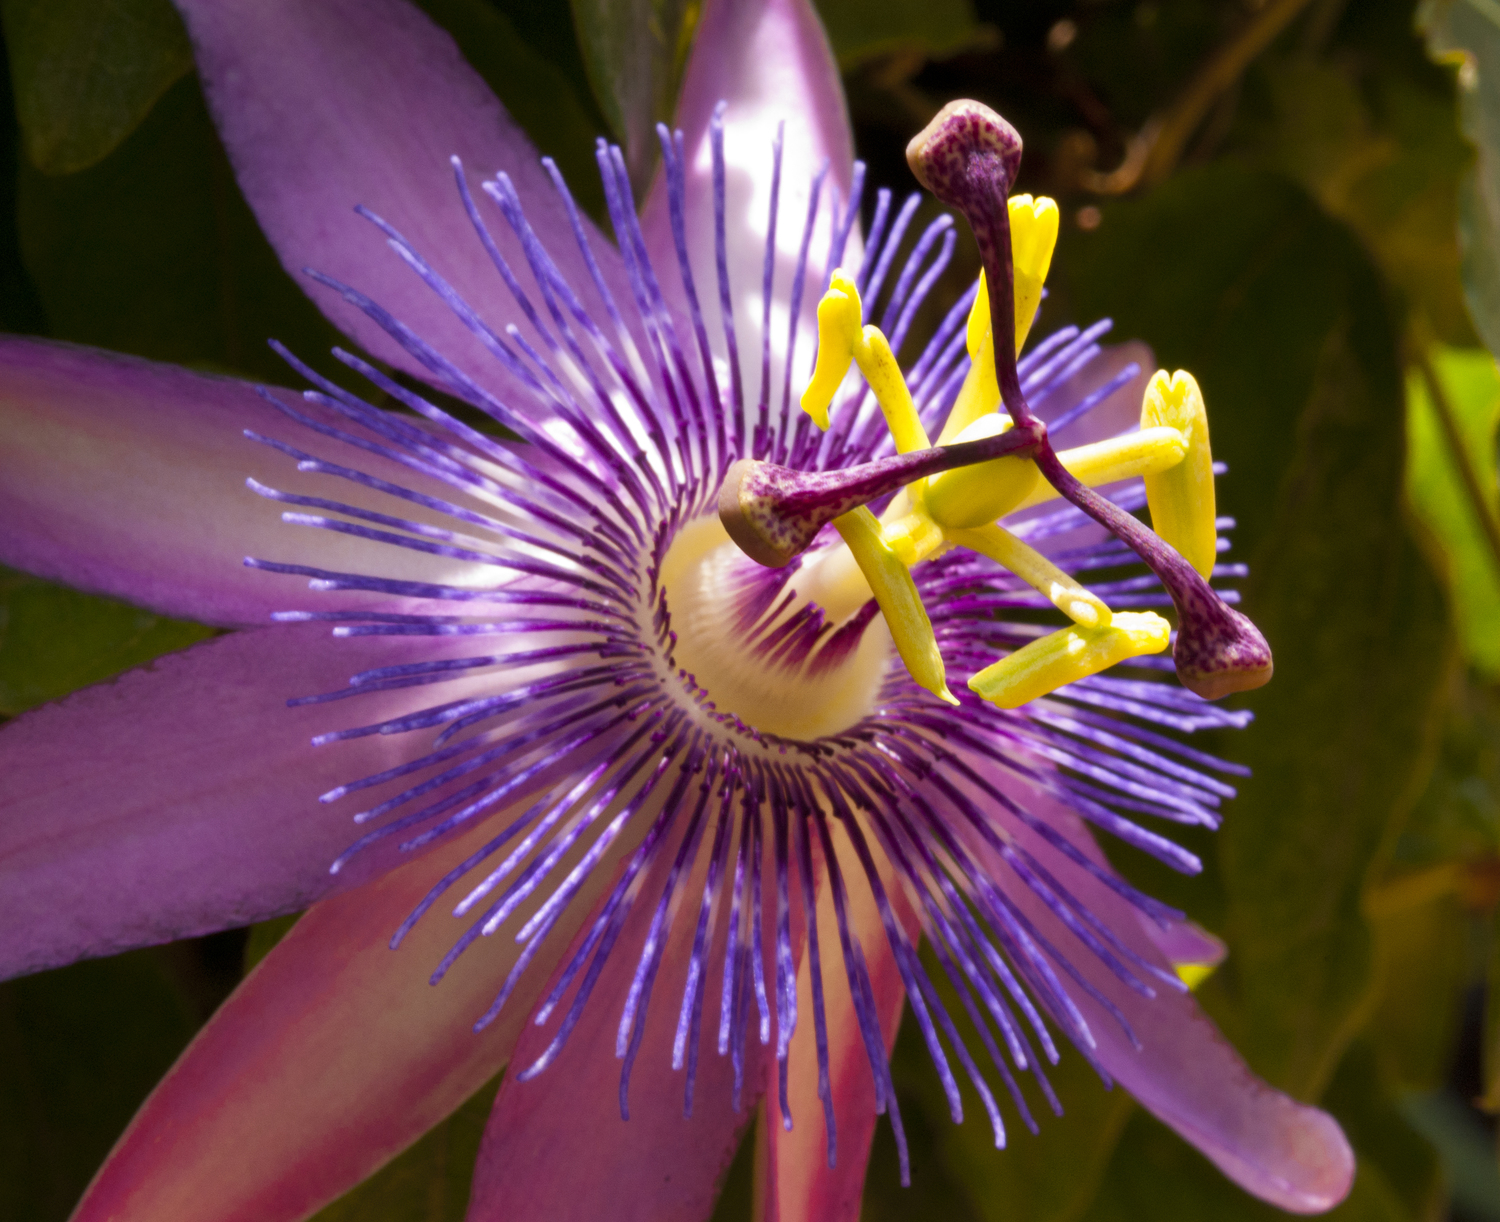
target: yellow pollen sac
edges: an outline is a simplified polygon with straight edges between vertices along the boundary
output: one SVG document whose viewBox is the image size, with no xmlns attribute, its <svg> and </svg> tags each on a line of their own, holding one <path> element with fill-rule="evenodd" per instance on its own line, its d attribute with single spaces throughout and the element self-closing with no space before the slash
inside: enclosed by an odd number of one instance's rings
<svg viewBox="0 0 1500 1222">
<path fill-rule="evenodd" d="M 1009 199 L 1009 212 L 1014 273 L 1016 336 L 1016 353 L 1020 353 L 1041 301 L 1042 290 L 1059 233 L 1060 212 L 1051 198 L 1022 195 Z"/>
<path fill-rule="evenodd" d="M 819 343 L 813 374 L 801 398 L 801 407 L 824 432 L 829 426 L 828 409 L 834 395 L 847 374 L 860 338 L 862 308 L 857 290 L 843 269 L 835 269 L 830 279 L 830 287 L 821 300 L 817 309 Z"/>
<path fill-rule="evenodd" d="M 1047 197 L 1021 195 L 1009 198 L 1008 205 L 1011 234 L 1015 311 L 1015 341 L 1017 356 L 1023 347 L 1041 300 L 1042 289 L 1058 237 L 1060 216 L 1056 202 Z M 967 348 L 971 360 L 977 361 L 982 340 L 990 328 L 989 301 L 984 272 L 981 271 L 976 298 L 967 325 Z"/>
<path fill-rule="evenodd" d="M 947 529 L 971 528 L 986 525 L 1010 512 L 1042 489 L 1051 490 L 1041 479 L 1040 472 L 1030 457 L 1006 456 L 972 466 L 944 472 L 928 479 L 923 494 L 923 503 L 927 513 L 937 524 Z M 1012 425 L 1008 417 L 990 411 L 953 438 L 954 443 L 980 440 L 1005 431 Z"/>
<path fill-rule="evenodd" d="M 1015 302 L 1016 350 L 1018 356 L 1033 324 L 1058 234 L 1059 214 L 1056 203 L 1047 197 L 1015 196 L 1008 201 L 1012 241 Z M 971 366 L 938 443 L 945 444 L 980 417 L 999 408 L 1000 395 L 994 367 L 989 300 L 985 275 L 981 270 L 976 296 L 967 324 L 966 340 Z"/>
<path fill-rule="evenodd" d="M 1013 709 L 1131 657 L 1162 652 L 1170 642 L 1168 621 L 1151 612 L 1140 613 L 1116 612 L 1107 626 L 1091 628 L 1075 625 L 1042 637 L 979 672 L 968 681 L 972 691 L 1002 709 Z"/>
<path fill-rule="evenodd" d="M 875 325 L 861 326 L 862 303 L 855 283 L 843 269 L 836 269 L 830 279 L 830 287 L 818 305 L 819 347 L 813 374 L 801 399 L 801 407 L 825 431 L 829 424 L 828 409 L 852 362 L 857 363 L 881 409 L 900 453 L 928 448 L 930 444 L 897 361 L 883 333 Z"/>
<path fill-rule="evenodd" d="M 944 666 L 931 624 L 910 573 L 883 537 L 880 524 L 868 508 L 862 506 L 835 519 L 833 523 L 853 555 L 881 610 L 899 654 L 915 682 L 945 702 L 956 706 L 958 702 L 947 687 Z"/>
<path fill-rule="evenodd" d="M 1105 627 L 1112 623 L 1112 613 L 1103 601 L 1065 572 L 1003 527 L 996 524 L 976 529 L 951 532 L 951 542 L 982 554 L 1002 565 L 1046 597 L 1061 611 L 1076 623 L 1085 628 Z"/>
<path fill-rule="evenodd" d="M 1153 528 L 1162 539 L 1173 546 L 1205 579 L 1211 575 L 1217 554 L 1215 489 L 1206 410 L 1198 383 L 1188 372 L 1180 370 L 1169 376 L 1163 370 L 1152 375 L 1143 399 L 1141 422 L 1143 431 L 1164 425 L 1180 431 L 1186 443 L 1186 455 L 1178 465 L 1146 474 L 1145 487 Z"/>
</svg>

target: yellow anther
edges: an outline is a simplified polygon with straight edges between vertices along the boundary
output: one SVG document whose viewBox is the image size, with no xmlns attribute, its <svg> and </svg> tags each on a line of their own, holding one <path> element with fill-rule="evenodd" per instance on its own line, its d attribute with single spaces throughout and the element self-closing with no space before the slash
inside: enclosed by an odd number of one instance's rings
<svg viewBox="0 0 1500 1222">
<path fill-rule="evenodd" d="M 1016 351 L 1019 356 L 1035 316 L 1058 236 L 1060 215 L 1055 201 L 1047 197 L 1021 195 L 1009 198 L 1015 309 Z M 978 360 L 981 343 L 990 326 L 990 313 L 985 274 L 981 270 L 976 297 L 967 324 L 967 348 L 971 360 Z"/>
<path fill-rule="evenodd" d="M 1016 333 L 1016 353 L 1020 353 L 1041 301 L 1042 290 L 1058 237 L 1060 216 L 1056 202 L 1049 198 L 1023 195 L 1009 198 L 1009 211 L 1014 279 Z"/>
<path fill-rule="evenodd" d="M 1045 197 L 1017 196 L 1009 200 L 1012 241 L 1015 301 L 1016 351 L 1019 356 L 1034 319 L 1058 234 L 1059 214 L 1055 201 Z M 971 366 L 938 442 L 944 445 L 979 418 L 999 408 L 1000 394 L 995 373 L 988 291 L 985 275 L 981 270 L 976 296 L 967 324 L 966 342 Z"/>
<path fill-rule="evenodd" d="M 987 556 L 1008 569 L 1050 600 L 1054 605 L 1076 623 L 1085 628 L 1105 627 L 1112 622 L 1112 613 L 1105 603 L 1072 577 L 1014 535 L 997 524 L 976 529 L 953 532 L 950 537 L 952 542 Z"/>
<path fill-rule="evenodd" d="M 927 514 L 944 529 L 959 529 L 983 526 L 1007 514 L 1041 490 L 1052 491 L 1043 482 L 1036 466 L 1028 457 L 1006 456 L 969 467 L 952 470 L 930 478 L 923 493 L 923 501 Z M 999 434 L 1011 426 L 1010 418 L 991 412 L 979 418 L 955 437 L 954 442 L 972 441 Z"/>
<path fill-rule="evenodd" d="M 946 686 L 945 669 L 931 624 L 910 573 L 883 537 L 880 524 L 868 508 L 860 507 L 834 520 L 834 524 L 853 555 L 883 614 L 899 654 L 912 677 L 919 685 L 950 704 L 959 703 Z"/>
<path fill-rule="evenodd" d="M 1034 641 L 971 677 L 968 687 L 1000 708 L 1011 709 L 1048 694 L 1069 683 L 1097 673 L 1127 658 L 1164 651 L 1169 641 L 1168 621 L 1153 613 L 1115 613 L 1107 626 L 1092 628 L 1075 625 Z"/>
<path fill-rule="evenodd" d="M 1146 474 L 1145 487 L 1153 528 L 1161 538 L 1173 546 L 1206 579 L 1211 573 L 1216 559 L 1216 500 L 1206 410 L 1198 384 L 1188 372 L 1179 370 L 1169 378 L 1165 371 L 1154 373 L 1143 398 L 1141 421 L 1143 431 L 1156 426 L 1168 426 L 1180 431 L 1186 442 L 1186 455 L 1178 465 Z"/>
<path fill-rule="evenodd" d="M 861 339 L 860 329 L 862 309 L 857 289 L 843 269 L 836 269 L 830 279 L 830 287 L 820 301 L 817 311 L 819 343 L 814 370 L 810 381 L 801 398 L 802 409 L 811 416 L 820 429 L 826 430 L 829 424 L 828 409 L 837 390 L 847 374 Z"/>
<path fill-rule="evenodd" d="M 990 329 L 990 310 L 985 271 L 981 269 L 977 285 L 976 294 L 967 322 L 966 341 L 967 351 L 971 361 L 977 361 L 982 343 Z"/>
<path fill-rule="evenodd" d="M 1083 483 L 1096 486 L 1138 476 L 1148 477 L 1170 469 L 1182 463 L 1188 452 L 1188 441 L 1178 429 L 1167 427 L 1152 427 L 1138 432 L 1060 452 L 1058 456 L 1065 468 Z M 1042 503 L 1059 495 L 1050 485 L 1042 483 L 1014 508 L 1025 508 Z"/>
<path fill-rule="evenodd" d="M 930 444 L 899 366 L 884 335 L 877 327 L 870 325 L 863 329 L 861 344 L 855 347 L 854 356 L 880 407 L 899 454 L 928 448 Z"/>
<path fill-rule="evenodd" d="M 802 396 L 800 405 L 824 431 L 828 428 L 828 407 L 848 372 L 851 362 L 857 363 L 882 410 L 899 452 L 905 453 L 930 446 L 898 364 L 883 333 L 873 325 L 861 327 L 862 305 L 857 287 L 844 269 L 836 269 L 830 278 L 830 287 L 818 305 L 819 348 L 812 377 Z"/>
</svg>

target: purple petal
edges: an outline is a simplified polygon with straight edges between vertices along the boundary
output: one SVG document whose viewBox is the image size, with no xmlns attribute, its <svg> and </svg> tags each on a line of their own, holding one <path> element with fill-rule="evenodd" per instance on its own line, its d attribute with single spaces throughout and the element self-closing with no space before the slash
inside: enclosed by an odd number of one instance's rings
<svg viewBox="0 0 1500 1222">
<path fill-rule="evenodd" d="M 495 937 L 472 949 L 435 989 L 428 976 L 456 936 L 456 923 L 434 912 L 395 952 L 388 938 L 442 872 L 490 834 L 481 828 L 475 834 L 345 895 L 314 906 L 220 1008 L 149 1098 L 109 1157 L 74 1215 L 75 1222 L 148 1222 L 190 1218 L 197 1222 L 296 1222 L 358 1183 L 451 1112 L 501 1068 L 513 1047 L 526 1002 L 543 984 L 550 969 L 542 960 L 522 983 L 516 1015 L 476 1034 L 471 1027 L 519 952 L 512 940 Z"/>
<path fill-rule="evenodd" d="M 261 626 L 275 610 L 303 606 L 307 597 L 303 583 L 245 568 L 244 558 L 252 556 L 339 570 L 432 580 L 434 566 L 396 549 L 323 530 L 298 530 L 281 523 L 282 507 L 246 487 L 247 476 L 284 490 L 330 494 L 337 481 L 299 475 L 293 460 L 243 436 L 246 429 L 316 448 L 319 455 L 413 487 L 412 473 L 360 450 L 312 436 L 261 399 L 248 384 L 93 350 L 11 337 L 0 337 L 0 561 L 74 586 L 118 597 L 163 613 L 225 626 Z M 289 394 L 284 401 L 323 419 L 323 415 Z"/>
<path fill-rule="evenodd" d="M 829 1080 L 836 1126 L 836 1166 L 828 1166 L 828 1137 L 823 1105 L 817 1095 L 818 1071 L 813 1023 L 799 1021 L 790 1052 L 790 1100 L 795 1127 L 785 1130 L 776 1093 L 767 1094 L 766 1157 L 762 1187 L 767 1222 L 786 1222 L 814 1218 L 824 1222 L 854 1222 L 859 1216 L 871 1147 L 878 1120 L 874 1077 L 841 956 L 831 888 L 824 883 L 819 894 L 819 929 L 825 946 L 824 989 L 828 1007 Z M 906 998 L 903 983 L 876 906 L 842 828 L 834 828 L 835 845 L 845 877 L 855 880 L 849 894 L 848 928 L 863 950 L 887 1056 L 894 1043 Z M 914 943 L 922 931 L 894 874 L 885 877 L 894 910 Z M 799 1013 L 811 1014 L 810 956 L 804 954 L 799 971 Z"/>
<path fill-rule="evenodd" d="M 1354 1174 L 1353 1154 L 1338 1124 L 1325 1113 L 1289 1097 L 1258 1078 L 1189 995 L 1157 986 L 1154 999 L 1140 996 L 1087 954 L 1035 894 L 1023 886 L 1010 886 L 1006 892 L 1123 1014 L 1143 1046 L 1136 1050 L 1117 1022 L 1079 989 L 1069 989 L 1098 1044 L 1093 1053 L 1112 1077 L 1147 1109 L 1197 1147 L 1242 1188 L 1279 1207 L 1299 1214 L 1328 1210 L 1347 1194 Z M 1017 839 L 1142 958 L 1166 968 L 1167 962 L 1125 901 L 1024 829 L 1013 829 Z M 1102 864 L 1104 858 L 1075 814 L 1058 803 L 1036 794 L 1021 799 Z M 994 878 L 1004 878 L 1007 870 L 994 852 L 974 839 L 969 842 Z"/>
<path fill-rule="evenodd" d="M 398 0 L 177 0 L 187 23 L 208 101 L 244 193 L 285 266 L 334 322 L 371 352 L 422 376 L 428 375 L 358 310 L 329 289 L 310 285 L 301 272 L 307 266 L 363 291 L 485 385 L 503 383 L 498 366 L 459 319 L 387 247 L 380 231 L 352 211 L 361 204 L 392 224 L 499 333 L 509 322 L 525 325 L 524 315 L 489 262 L 456 192 L 450 157 L 459 156 L 474 179 L 509 173 L 534 228 L 579 293 L 592 302 L 589 278 L 556 193 L 538 162 L 538 153 L 445 34 L 414 6 Z M 527 265 L 519 244 L 493 208 L 486 221 L 504 256 L 518 272 Z M 607 277 L 626 297 L 618 257 L 607 242 L 596 239 L 593 250 Z"/>
<path fill-rule="evenodd" d="M 0 731 L 0 927 L 8 931 L 0 955 L 0 977 L 255 921 L 299 908 L 389 868 L 399 855 L 394 845 L 359 856 L 335 878 L 328 864 L 358 836 L 349 803 L 319 804 L 320 793 L 408 759 L 413 751 L 407 736 L 375 734 L 319 750 L 308 743 L 314 733 L 373 721 L 431 703 L 421 688 L 381 692 L 336 704 L 287 708 L 287 698 L 344 688 L 353 673 L 374 666 L 442 655 L 456 646 L 389 636 L 330 641 L 326 624 L 269 628 L 210 641 L 21 717 Z"/>
<path fill-rule="evenodd" d="M 719 0 L 706 4 L 684 78 L 675 123 L 685 134 L 686 188 L 686 234 L 689 253 L 710 338 L 720 356 L 725 352 L 716 285 L 710 124 L 717 104 L 724 100 L 728 276 L 734 303 L 734 326 L 744 374 L 746 403 L 757 404 L 761 379 L 763 283 L 772 183 L 772 144 L 782 121 L 786 126 L 776 229 L 771 324 L 773 414 L 779 408 L 792 286 L 801 250 L 813 179 L 826 160 L 828 164 L 798 317 L 793 392 L 798 394 L 812 364 L 816 304 L 826 287 L 831 211 L 830 187 L 836 188 L 841 209 L 848 203 L 853 161 L 853 142 L 839 74 L 818 15 L 807 0 Z M 641 216 L 649 249 L 658 267 L 676 267 L 664 182 L 660 175 Z M 665 276 L 666 287 L 680 298 L 677 276 Z M 858 238 L 852 238 L 844 259 L 858 258 Z"/>
<path fill-rule="evenodd" d="M 711 1033 L 702 1032 L 691 1117 L 684 1115 L 684 1073 L 671 1070 L 678 1009 L 688 971 L 706 862 L 690 875 L 652 989 L 629 1088 L 629 1121 L 621 1119 L 621 1062 L 615 1055 L 621 1013 L 676 845 L 653 865 L 571 1035 L 554 1063 L 530 1080 L 507 1074 L 486 1131 L 475 1174 L 468 1218 L 472 1222 L 517 1218 L 603 1218 L 657 1222 L 694 1222 L 710 1214 L 718 1185 L 732 1157 L 774 1054 L 750 1035 L 745 1052 L 746 1111 L 737 1112 L 731 1107 L 732 1058 L 717 1055 Z M 512 1057 L 516 1070 L 531 1065 L 552 1039 L 559 1022 L 556 1011 L 545 1027 L 528 1021 Z M 705 994 L 717 998 L 722 984 L 722 968 L 709 967 Z M 566 964 L 584 941 L 593 917 L 559 961 Z M 725 941 L 721 930 L 708 960 L 722 965 Z M 566 1012 L 571 995 L 558 1009 Z"/>
</svg>

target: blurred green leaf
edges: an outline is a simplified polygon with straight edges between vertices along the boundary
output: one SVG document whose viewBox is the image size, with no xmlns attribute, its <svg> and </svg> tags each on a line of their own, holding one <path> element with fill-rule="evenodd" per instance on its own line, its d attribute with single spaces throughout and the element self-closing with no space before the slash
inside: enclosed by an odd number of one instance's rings
<svg viewBox="0 0 1500 1222">
<path fill-rule="evenodd" d="M 1379 891 L 1395 886 L 1410 891 L 1411 880 L 1441 878 L 1444 870 L 1452 876 L 1454 869 L 1500 860 L 1500 690 L 1474 682 L 1467 673 L 1455 674 L 1447 706 L 1439 754 L 1429 781 L 1398 838 L 1387 868 L 1393 881 L 1383 881 Z"/>
<path fill-rule="evenodd" d="M 1439 1088 L 1448 1074 L 1458 1033 L 1463 997 L 1469 983 L 1468 927 L 1470 919 L 1449 887 L 1426 902 L 1371 904 L 1380 992 L 1369 1019 L 1367 1038 L 1379 1062 L 1383 1081 L 1394 1091 L 1430 1091 Z"/>
<path fill-rule="evenodd" d="M 1500 4 L 1493 0 L 1424 0 L 1418 20 L 1427 35 L 1429 50 L 1437 58 L 1458 64 L 1461 129 L 1475 147 L 1477 156 L 1473 167 L 1463 176 L 1459 200 L 1459 232 L 1465 295 L 1476 330 L 1492 353 L 1500 353 Z"/>
<path fill-rule="evenodd" d="M 197 1025 L 192 1006 L 167 965 L 167 952 L 152 948 L 0 983 L 0 1217 L 28 1222 L 63 1222 L 134 1112 L 191 1037 Z"/>
<path fill-rule="evenodd" d="M 1500 1176 L 1493 1140 L 1457 1092 L 1447 1089 L 1426 1094 L 1408 1096 L 1402 1100 L 1401 1110 L 1411 1125 L 1436 1148 L 1446 1171 L 1454 1206 L 1474 1222 L 1500 1222 Z"/>
<path fill-rule="evenodd" d="M 486 0 L 418 0 L 419 6 L 453 36 L 465 58 L 493 90 L 507 110 L 533 140 L 541 153 L 554 157 L 581 206 L 597 219 L 604 215 L 603 193 L 594 159 L 594 140 L 603 133 L 603 118 L 593 106 L 586 84 L 574 80 L 560 62 L 561 48 L 539 48 L 502 8 Z M 560 26 L 560 11 L 553 9 L 551 25 Z M 498 167 L 484 167 L 486 174 Z"/>
<path fill-rule="evenodd" d="M 167 652 L 180 649 L 213 634 L 213 628 L 170 619 L 116 601 L 76 591 L 25 575 L 0 570 L 0 714 L 14 715 L 80 688 L 106 679 Z"/>
<path fill-rule="evenodd" d="M 95 164 L 115 149 L 142 121 L 165 91 L 192 68 L 191 48 L 181 21 L 169 0 L 0 0 L 17 110 L 26 152 L 34 166 L 48 174 L 70 174 Z"/>
<path fill-rule="evenodd" d="M 456 1112 L 364 1182 L 316 1214 L 309 1222 L 462 1222 L 466 1213 L 475 1159 L 500 1081 L 498 1076 L 473 1095 Z"/>
<path fill-rule="evenodd" d="M 1486 534 L 1440 415 L 1421 372 L 1413 370 L 1408 378 L 1407 457 L 1407 491 L 1415 515 L 1427 531 L 1434 567 L 1447 576 L 1455 623 L 1466 658 L 1483 676 L 1500 678 L 1500 557 Z M 1429 355 L 1431 367 L 1442 389 L 1442 409 L 1451 413 L 1452 423 L 1466 451 L 1467 461 L 1485 499 L 1484 509 L 1493 521 L 1500 508 L 1500 482 L 1496 462 L 1496 429 L 1500 422 L 1500 373 L 1491 354 L 1483 349 L 1461 350 L 1438 348 Z"/>
<path fill-rule="evenodd" d="M 20 171 L 17 221 L 23 261 L 43 301 L 52 337 L 279 382 L 288 376 L 285 366 L 266 346 L 267 337 L 276 336 L 313 363 L 339 368 L 326 354 L 340 337 L 282 268 L 240 194 L 204 106 L 195 76 L 173 85 L 139 128 L 100 164 L 64 178 L 48 178 L 24 163 Z"/>
<path fill-rule="evenodd" d="M 873 58 L 894 53 L 916 54 L 924 58 L 943 58 L 960 51 L 998 41 L 994 28 L 978 23 L 972 0 L 815 0 L 839 66 L 847 70 Z"/>
<path fill-rule="evenodd" d="M 1492 1114 L 1500 1113 L 1500 905 L 1491 912 L 1490 920 L 1488 958 L 1485 977 L 1486 1000 L 1482 1032 L 1481 1063 L 1481 1080 L 1484 1087 L 1484 1094 L 1479 1105 Z"/>
<path fill-rule="evenodd" d="M 571 0 L 573 21 L 595 96 L 624 152 L 637 200 L 643 199 L 657 155 L 655 123 L 672 121 L 684 69 L 701 9 L 701 0 Z"/>
<path fill-rule="evenodd" d="M 1144 200 L 1107 207 L 1097 232 L 1078 237 L 1068 260 L 1068 282 L 1080 317 L 1114 314 L 1121 335 L 1150 337 L 1165 368 L 1189 367 L 1203 384 L 1216 451 L 1229 465 L 1220 505 L 1239 520 L 1232 554 L 1249 555 L 1252 573 L 1245 607 L 1276 652 L 1276 679 L 1248 700 L 1258 721 L 1223 747 L 1252 768 L 1218 838 L 1230 957 L 1202 994 L 1253 1066 L 1279 1085 L 1306 1096 L 1320 1092 L 1373 989 L 1371 937 L 1359 904 L 1375 854 L 1413 803 L 1430 765 L 1437 703 L 1448 670 L 1449 648 L 1441 595 L 1407 535 L 1401 515 L 1403 396 L 1396 341 L 1379 280 L 1356 240 L 1301 192 L 1276 176 L 1222 167 L 1183 174 Z M 1172 894 L 1194 908 L 1193 883 Z"/>
<path fill-rule="evenodd" d="M 1395 75 L 1371 83 L 1355 72 L 1355 58 L 1321 62 L 1300 56 L 1266 63 L 1262 70 L 1276 118 L 1261 131 L 1259 160 L 1302 183 L 1327 212 L 1352 226 L 1377 262 L 1386 278 L 1444 339 L 1471 344 L 1473 332 L 1463 302 L 1456 223 L 1459 182 L 1473 156 L 1458 132 L 1454 103 Z"/>
<path fill-rule="evenodd" d="M 46 324 L 39 299 L 22 265 L 14 221 L 18 167 L 21 157 L 20 136 L 13 101 L 8 55 L 0 55 L 0 329 L 24 333 L 44 332 Z"/>
</svg>

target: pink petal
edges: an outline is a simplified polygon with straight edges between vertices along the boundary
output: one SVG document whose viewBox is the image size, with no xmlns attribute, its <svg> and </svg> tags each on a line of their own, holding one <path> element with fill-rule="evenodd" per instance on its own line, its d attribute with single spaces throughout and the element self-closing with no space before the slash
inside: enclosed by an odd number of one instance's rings
<svg viewBox="0 0 1500 1222">
<path fill-rule="evenodd" d="M 428 557 L 324 530 L 290 527 L 281 522 L 282 507 L 246 487 L 248 476 L 280 489 L 372 503 L 384 499 L 334 478 L 299 475 L 294 460 L 244 436 L 247 428 L 392 481 L 428 490 L 405 468 L 303 429 L 260 398 L 249 384 L 93 350 L 14 337 L 0 337 L 0 561 L 74 586 L 118 597 L 164 613 L 220 625 L 263 626 L 273 610 L 310 606 L 302 581 L 245 568 L 245 556 L 390 577 L 441 580 Z M 278 392 L 288 405 L 326 419 L 294 393 Z M 379 507 L 400 514 L 402 502 L 388 500 Z"/>
<path fill-rule="evenodd" d="M 1068 986 L 1098 1044 L 1094 1054 L 1116 1081 L 1142 1105 L 1192 1143 L 1244 1189 L 1282 1209 L 1300 1213 L 1322 1212 L 1344 1199 L 1355 1171 L 1352 1152 L 1337 1123 L 1324 1112 L 1296 1101 L 1256 1077 L 1191 996 L 1155 983 L 1156 998 L 1145 999 L 1124 985 L 1089 953 L 990 849 L 971 838 L 970 844 L 993 878 L 1004 881 L 1008 895 L 1123 1013 L 1143 1046 L 1135 1050 L 1114 1018 L 1073 984 Z M 1018 840 L 1142 958 L 1164 968 L 1170 966 L 1143 928 L 1134 908 L 1023 828 L 1012 828 Z M 1102 854 L 1071 810 L 1039 794 L 1016 796 L 1102 864 Z"/>
<path fill-rule="evenodd" d="M 243 191 L 284 264 L 336 324 L 374 354 L 427 377 L 425 371 L 352 305 L 301 274 L 309 266 L 367 294 L 472 374 L 505 383 L 498 364 L 454 315 L 386 245 L 380 231 L 351 211 L 362 204 L 396 227 L 498 333 L 524 317 L 485 254 L 456 191 L 450 156 L 462 157 L 487 224 L 515 272 L 531 285 L 520 246 L 499 214 L 479 193 L 479 181 L 503 170 L 511 176 L 531 222 L 584 300 L 594 300 L 590 280 L 560 204 L 531 144 L 441 29 L 404 0 L 180 0 L 209 104 Z M 622 301 L 630 300 L 613 247 L 594 234 L 593 251 Z"/>
<path fill-rule="evenodd" d="M 286 707 L 287 698 L 345 688 L 351 675 L 369 667 L 451 655 L 452 647 L 385 637 L 332 641 L 324 624 L 267 628 L 210 641 L 21 717 L 0 729 L 0 929 L 0 978 L 124 949 L 243 924 L 301 908 L 334 890 L 348 888 L 399 860 L 393 837 L 331 877 L 328 865 L 360 835 L 351 813 L 400 790 L 398 781 L 327 806 L 318 795 L 412 757 L 413 735 L 376 735 L 314 749 L 308 740 L 315 733 L 365 724 L 436 702 L 429 687 L 383 692 L 328 706 Z"/>
<path fill-rule="evenodd" d="M 872 1072 L 845 975 L 831 888 L 825 884 L 819 894 L 819 928 L 828 1029 L 830 1079 L 837 1138 L 836 1167 L 828 1167 L 826 1123 L 822 1100 L 817 1097 L 818 1073 L 809 956 L 804 955 L 799 973 L 799 1020 L 790 1055 L 789 1103 L 795 1125 L 789 1133 L 784 1127 L 777 1092 L 768 1092 L 765 1104 L 766 1157 L 762 1186 L 765 1222 L 800 1222 L 803 1218 L 829 1222 L 857 1222 L 876 1119 Z M 905 998 L 901 978 L 874 900 L 841 825 L 831 828 L 848 892 L 848 921 L 851 934 L 860 941 L 869 972 L 887 1055 L 894 1044 Z M 909 939 L 919 940 L 921 931 L 900 887 L 889 874 L 882 878 Z"/>
<path fill-rule="evenodd" d="M 679 98 L 676 125 L 684 131 L 687 185 L 686 234 L 693 272 L 711 343 L 722 357 L 725 351 L 716 277 L 710 122 L 716 104 L 725 100 L 726 224 L 728 275 L 733 294 L 733 319 L 748 406 L 756 406 L 760 386 L 764 264 L 767 241 L 773 141 L 780 123 L 786 123 L 777 227 L 772 322 L 771 409 L 779 413 L 792 281 L 802 243 L 813 177 L 825 159 L 829 162 L 800 310 L 792 392 L 799 395 L 812 364 L 816 304 L 827 285 L 831 210 L 828 188 L 838 188 L 840 211 L 848 204 L 854 148 L 839 74 L 818 15 L 808 0 L 711 0 L 704 7 Z M 677 267 L 663 182 L 658 178 L 641 219 L 657 269 Z M 683 307 L 677 275 L 663 275 L 664 287 Z M 846 246 L 845 261 L 858 262 L 858 234 Z"/>
<path fill-rule="evenodd" d="M 648 870 L 648 877 L 577 1024 L 557 1060 L 528 1082 L 507 1074 L 484 1138 L 472 1190 L 468 1222 L 498 1222 L 502 1219 L 608 1218 L 615 1222 L 698 1222 L 711 1212 L 716 1191 L 761 1092 L 775 1072 L 774 1043 L 762 1049 L 752 1027 L 746 1046 L 743 1110 L 732 1110 L 732 1062 L 717 1054 L 716 1033 L 725 937 L 711 941 L 693 1114 L 684 1117 L 684 1073 L 671 1071 L 673 1047 L 709 853 L 700 851 L 698 868 L 685 876 L 680 907 L 665 947 L 629 1089 L 629 1121 L 621 1118 L 616 1038 L 623 1007 L 676 845 L 670 845 Z M 570 991 L 544 1026 L 528 1023 L 512 1057 L 516 1071 L 532 1064 L 549 1044 L 573 996 Z M 768 882 L 767 937 L 771 938 L 775 899 Z M 566 964 L 586 934 L 587 925 L 559 964 Z M 793 913 L 793 946 L 801 920 Z"/>
<path fill-rule="evenodd" d="M 480 1034 L 470 1028 L 489 1005 L 520 949 L 509 936 L 477 940 L 435 988 L 427 978 L 464 926 L 432 911 L 394 952 L 388 938 L 440 875 L 494 832 L 483 827 L 425 858 L 312 908 L 220 1009 L 144 1105 L 100 1172 L 73 1220 L 83 1222 L 295 1222 L 360 1181 L 451 1112 L 504 1065 L 531 1001 L 552 967 L 544 955 L 523 978 L 511 1008 Z"/>
</svg>

